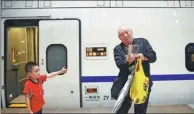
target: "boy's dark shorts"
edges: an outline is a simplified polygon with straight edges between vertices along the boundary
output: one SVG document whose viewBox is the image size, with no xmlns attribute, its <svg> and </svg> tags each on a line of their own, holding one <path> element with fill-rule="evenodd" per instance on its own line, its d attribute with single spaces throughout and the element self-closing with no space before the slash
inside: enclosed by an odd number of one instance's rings
<svg viewBox="0 0 194 114">
<path fill-rule="evenodd" d="M 41 109 L 37 112 L 33 114 L 42 114 L 42 109 Z"/>
</svg>

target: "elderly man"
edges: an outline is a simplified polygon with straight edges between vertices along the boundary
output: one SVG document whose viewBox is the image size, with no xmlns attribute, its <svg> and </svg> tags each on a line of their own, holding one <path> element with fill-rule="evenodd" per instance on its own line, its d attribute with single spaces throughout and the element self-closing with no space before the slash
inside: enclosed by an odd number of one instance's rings
<svg viewBox="0 0 194 114">
<path fill-rule="evenodd" d="M 131 72 L 129 69 L 134 66 L 135 61 L 138 57 L 142 59 L 143 61 L 142 63 L 145 75 L 150 78 L 149 89 L 149 93 L 148 98 L 144 104 L 141 104 L 135 105 L 135 114 L 146 114 L 148 103 L 149 97 L 153 83 L 150 77 L 150 63 L 154 63 L 156 60 L 156 53 L 152 48 L 152 47 L 149 43 L 145 38 L 133 38 L 133 33 L 131 29 L 129 27 L 125 26 L 121 26 L 118 30 L 118 36 L 121 41 L 121 43 L 117 45 L 114 49 L 114 58 L 116 65 L 119 69 L 120 71 L 118 75 L 118 79 L 120 82 L 121 83 L 119 89 L 123 89 L 122 88 L 127 80 L 129 75 Z M 117 113 L 120 114 L 127 114 L 130 108 L 132 103 L 130 99 L 129 94 L 125 99 L 122 106 L 121 107 L 118 111 Z M 127 50 L 129 45 L 139 45 L 138 54 L 135 55 L 131 53 L 127 59 L 126 56 L 128 52 L 128 50 Z"/>
</svg>

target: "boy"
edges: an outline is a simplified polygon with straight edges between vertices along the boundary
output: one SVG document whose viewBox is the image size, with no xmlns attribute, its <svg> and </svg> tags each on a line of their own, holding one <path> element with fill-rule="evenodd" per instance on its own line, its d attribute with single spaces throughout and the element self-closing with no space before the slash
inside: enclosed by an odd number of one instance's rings
<svg viewBox="0 0 194 114">
<path fill-rule="evenodd" d="M 40 75 L 40 70 L 38 64 L 34 62 L 29 62 L 25 65 L 25 69 L 27 73 L 28 80 L 26 81 L 23 93 L 25 94 L 25 99 L 27 107 L 29 113 L 38 114 L 42 114 L 42 108 L 45 102 L 43 96 L 43 89 L 42 85 L 44 81 L 46 81 L 47 78 L 50 78 L 56 76 L 60 74 L 68 72 L 66 68 L 62 68 L 62 70 L 45 75 Z"/>
</svg>

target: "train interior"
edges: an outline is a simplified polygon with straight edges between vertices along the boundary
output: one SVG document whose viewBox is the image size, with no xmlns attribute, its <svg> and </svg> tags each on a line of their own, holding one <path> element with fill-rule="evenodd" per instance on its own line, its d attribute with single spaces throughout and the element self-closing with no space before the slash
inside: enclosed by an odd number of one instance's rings
<svg viewBox="0 0 194 114">
<path fill-rule="evenodd" d="M 11 27 L 7 28 L 7 51 L 6 49 L 7 54 L 6 79 L 6 91 L 7 89 L 6 99 L 8 107 L 17 107 L 19 103 L 20 106 L 18 107 L 24 106 L 25 108 L 25 101 L 24 96 L 22 93 L 22 92 L 24 88 L 24 82 L 26 81 L 25 64 L 30 61 L 34 61 L 38 62 L 38 27 L 34 26 L 28 26 L 24 27 Z"/>
</svg>

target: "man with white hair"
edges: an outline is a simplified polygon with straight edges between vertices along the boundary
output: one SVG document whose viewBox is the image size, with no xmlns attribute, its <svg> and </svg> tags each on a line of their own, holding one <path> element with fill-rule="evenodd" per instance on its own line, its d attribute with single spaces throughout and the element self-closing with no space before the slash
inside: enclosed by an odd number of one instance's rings
<svg viewBox="0 0 194 114">
<path fill-rule="evenodd" d="M 116 65 L 119 69 L 118 79 L 116 83 L 115 81 L 113 86 L 117 86 L 117 91 L 113 88 L 114 89 L 113 91 L 111 87 L 111 94 L 114 99 L 117 99 L 118 95 L 118 94 L 124 85 L 128 78 L 129 74 L 131 74 L 132 71 L 128 69 L 130 69 L 130 67 L 134 67 L 134 65 L 136 58 L 140 58 L 143 60 L 142 65 L 146 76 L 149 77 L 150 82 L 149 85 L 149 92 L 148 97 L 145 103 L 143 104 L 138 104 L 134 106 L 134 108 L 135 114 L 146 114 L 148 105 L 149 97 L 153 83 L 150 77 L 150 63 L 154 63 L 156 61 L 157 57 L 156 58 L 156 53 L 152 48 L 152 47 L 149 43 L 145 38 L 133 38 L 133 34 L 132 29 L 127 26 L 120 26 L 118 30 L 118 36 L 121 41 L 121 43 L 115 46 L 114 51 L 114 58 Z M 127 114 L 130 108 L 132 103 L 128 94 L 125 99 L 122 106 L 121 107 L 117 112 L 117 114 Z M 131 53 L 127 59 L 126 56 L 128 52 L 128 46 L 130 45 L 138 45 L 139 49 L 138 50 L 138 54 L 135 54 Z M 114 95 L 117 94 L 116 96 Z"/>
</svg>

